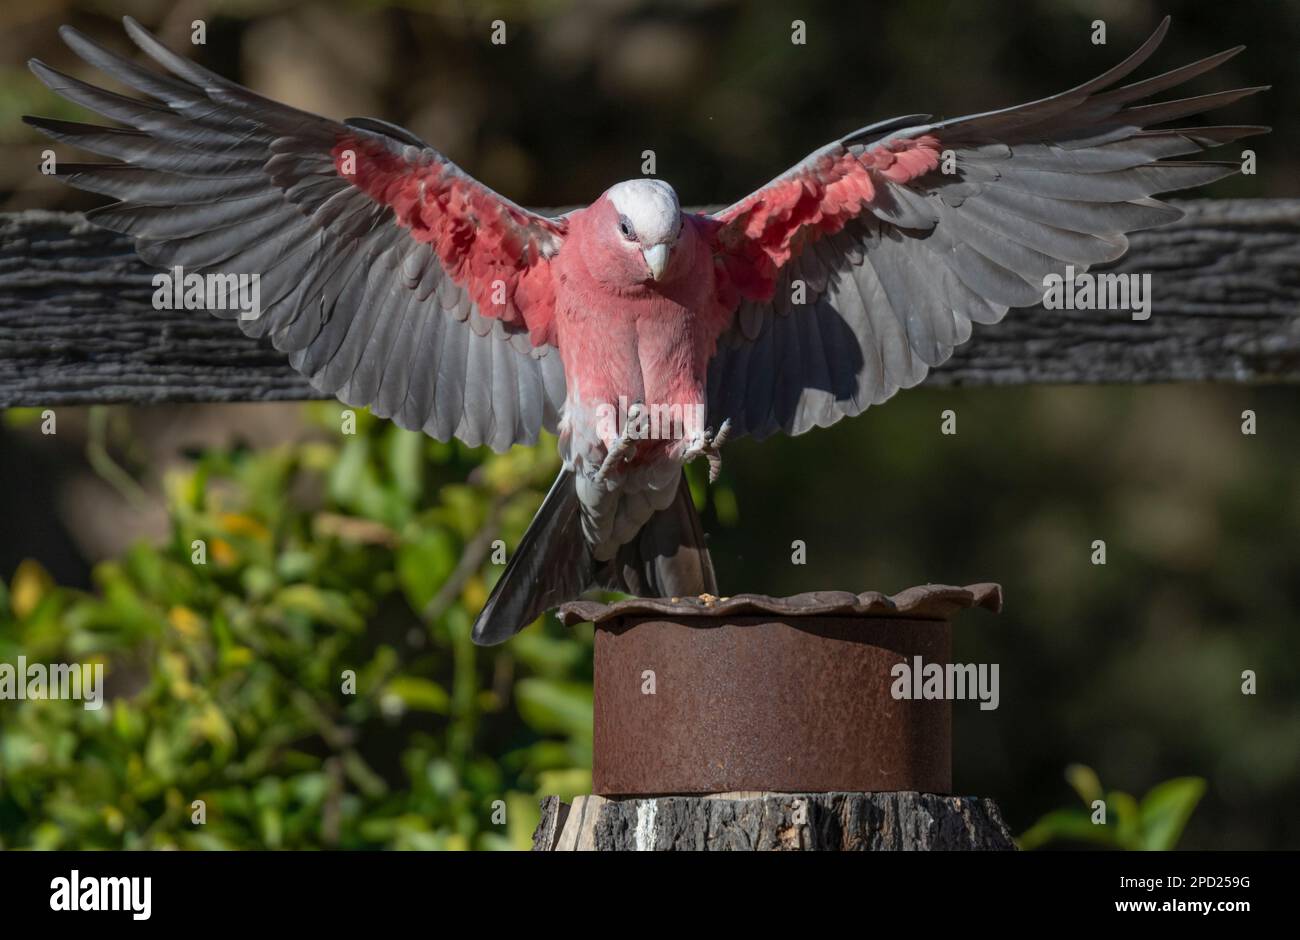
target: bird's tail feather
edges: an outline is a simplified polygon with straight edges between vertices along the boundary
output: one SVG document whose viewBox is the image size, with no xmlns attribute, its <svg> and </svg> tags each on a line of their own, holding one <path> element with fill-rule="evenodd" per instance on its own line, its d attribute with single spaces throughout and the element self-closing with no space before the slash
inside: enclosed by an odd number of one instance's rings
<svg viewBox="0 0 1300 940">
<path fill-rule="evenodd" d="M 704 540 L 703 530 L 683 476 L 672 504 L 654 515 L 633 541 L 622 547 L 612 561 L 596 562 L 582 534 L 579 505 L 572 471 L 562 469 L 474 624 L 473 640 L 480 645 L 499 644 L 524 628 L 544 612 L 576 598 L 591 587 L 601 587 L 641 596 L 682 596 L 717 592 L 716 578 Z"/>
</svg>

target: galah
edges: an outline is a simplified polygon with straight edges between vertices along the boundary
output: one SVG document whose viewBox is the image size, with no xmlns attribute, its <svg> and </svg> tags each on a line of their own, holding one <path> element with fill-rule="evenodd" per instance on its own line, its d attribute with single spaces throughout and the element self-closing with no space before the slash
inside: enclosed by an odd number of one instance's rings
<svg viewBox="0 0 1300 940">
<path fill-rule="evenodd" d="M 159 267 L 260 275 L 261 316 L 238 321 L 248 335 L 268 338 L 318 390 L 434 437 L 504 450 L 557 432 L 563 468 L 473 626 L 476 642 L 499 643 L 556 605 L 594 586 L 662 596 L 718 592 L 699 519 L 682 477 L 685 463 L 704 456 L 715 472 L 723 439 L 824 428 L 915 385 L 981 325 L 1042 299 L 1046 277 L 1114 260 L 1127 250 L 1127 232 L 1168 223 L 1181 214 L 1151 195 L 1212 182 L 1237 170 L 1235 163 L 1176 159 L 1268 129 L 1254 126 L 1161 126 L 1239 100 L 1256 87 L 1152 103 L 1148 99 L 1228 61 L 1241 46 L 1145 80 L 1120 84 L 1156 51 L 1169 20 L 1120 65 L 1069 91 L 1011 108 L 940 121 L 919 113 L 872 124 L 824 146 L 758 190 L 713 215 L 682 210 L 673 188 L 658 178 L 619 182 L 588 206 L 554 218 L 529 211 L 488 189 L 408 130 L 374 119 L 329 120 L 268 100 L 177 55 L 128 17 L 128 35 L 164 72 L 140 67 L 65 26 L 60 34 L 79 57 L 146 96 L 145 101 L 105 91 L 33 60 L 30 67 L 53 91 L 127 127 L 107 128 L 36 117 L 27 120 L 54 138 L 121 162 L 57 166 L 66 183 L 120 200 L 88 214 L 92 222 L 133 237 L 142 259 Z"/>
</svg>

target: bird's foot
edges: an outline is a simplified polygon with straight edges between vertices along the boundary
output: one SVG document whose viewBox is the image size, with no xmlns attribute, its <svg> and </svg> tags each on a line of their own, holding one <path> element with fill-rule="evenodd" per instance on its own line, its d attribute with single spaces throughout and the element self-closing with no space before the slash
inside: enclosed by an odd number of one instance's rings
<svg viewBox="0 0 1300 940">
<path fill-rule="evenodd" d="M 709 482 L 714 484 L 721 470 L 721 455 L 720 450 L 730 434 L 730 419 L 725 419 L 715 435 L 711 428 L 705 429 L 690 440 L 682 454 L 682 463 L 688 463 L 703 455 L 707 459 L 709 467 Z"/>
<path fill-rule="evenodd" d="M 639 436 L 635 431 L 644 407 L 642 401 L 636 401 L 627 408 L 627 419 L 620 437 L 607 447 L 606 456 L 592 479 L 597 484 L 602 484 L 610 473 L 634 448 Z"/>
</svg>

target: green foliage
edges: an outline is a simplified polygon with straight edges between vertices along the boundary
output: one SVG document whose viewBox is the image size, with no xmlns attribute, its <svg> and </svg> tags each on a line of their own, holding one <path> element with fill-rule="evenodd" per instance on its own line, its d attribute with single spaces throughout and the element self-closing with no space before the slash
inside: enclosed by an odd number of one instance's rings
<svg viewBox="0 0 1300 940">
<path fill-rule="evenodd" d="M 565 630 L 552 620 L 504 646 L 484 651 L 470 643 L 470 625 L 500 567 L 491 563 L 491 539 L 515 545 L 557 469 L 553 445 L 496 455 L 433 441 L 358 412 L 356 435 L 339 435 L 340 408 L 310 405 L 314 420 L 334 433 L 264 451 L 208 451 L 166 483 L 172 535 L 162 546 L 139 545 L 96 568 L 94 594 L 56 586 L 36 562 L 25 562 L 0 593 L 0 661 L 104 663 L 107 701 L 99 712 L 68 701 L 0 701 L 0 848 L 525 848 L 537 818 L 536 794 L 588 791 L 591 744 L 590 632 Z M 206 805 L 206 824 L 193 822 L 196 800 Z M 344 691 L 348 674 L 355 674 L 355 695 Z"/>
<path fill-rule="evenodd" d="M 1206 781 L 1198 777 L 1185 777 L 1168 780 L 1153 787 L 1140 802 L 1128 793 L 1117 791 L 1105 792 L 1095 772 L 1087 766 L 1075 764 L 1066 769 L 1066 777 L 1081 799 L 1083 806 L 1057 809 L 1044 816 L 1017 840 L 1023 849 L 1034 849 L 1053 841 L 1096 844 L 1112 849 L 1135 850 L 1168 850 L 1174 848 L 1205 790 Z M 1094 802 L 1104 800 L 1106 812 L 1105 822 L 1093 822 Z"/>
</svg>

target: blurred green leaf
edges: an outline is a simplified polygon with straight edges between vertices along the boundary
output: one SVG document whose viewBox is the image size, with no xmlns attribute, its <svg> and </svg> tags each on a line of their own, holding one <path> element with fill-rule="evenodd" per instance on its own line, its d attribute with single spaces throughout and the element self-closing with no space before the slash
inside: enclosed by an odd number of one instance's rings
<svg viewBox="0 0 1300 940">
<path fill-rule="evenodd" d="M 450 699 L 447 693 L 442 687 L 428 679 L 414 676 L 400 676 L 392 679 L 385 685 L 384 694 L 394 697 L 400 701 L 405 709 L 434 712 L 440 714 L 447 714 L 450 706 Z"/>
<path fill-rule="evenodd" d="M 1187 823 L 1205 791 L 1206 783 L 1204 779 L 1196 777 L 1183 777 L 1162 782 L 1151 789 L 1141 801 L 1139 812 L 1142 832 L 1142 847 L 1148 850 L 1167 850 L 1175 847 Z"/>
<path fill-rule="evenodd" d="M 541 678 L 530 678 L 518 681 L 516 688 L 520 714 L 528 724 L 539 731 L 560 732 L 575 736 L 591 736 L 593 696 L 590 684 L 552 680 Z"/>
<path fill-rule="evenodd" d="M 412 539 L 403 543 L 397 551 L 397 576 L 408 601 L 414 610 L 424 610 L 456 566 L 458 559 L 456 543 L 442 528 L 422 528 Z"/>
<path fill-rule="evenodd" d="M 1103 789 L 1101 783 L 1094 770 L 1086 765 L 1078 764 L 1071 764 L 1066 769 L 1065 775 L 1068 781 L 1085 804 L 1089 806 L 1095 801 L 1103 798 Z"/>
<path fill-rule="evenodd" d="M 1093 823 L 1091 811 L 1073 807 L 1051 811 L 1042 817 L 1017 840 L 1023 850 L 1032 850 L 1055 840 L 1114 845 L 1113 833 L 1104 826 Z"/>
<path fill-rule="evenodd" d="M 366 626 L 364 620 L 343 594 L 324 590 L 308 584 L 296 584 L 282 589 L 274 595 L 273 606 L 292 611 L 299 611 L 322 623 L 351 630 L 363 630 Z"/>
<path fill-rule="evenodd" d="M 1047 813 L 1017 840 L 1023 849 L 1033 849 L 1055 841 L 1100 844 L 1112 848 L 1130 850 L 1164 850 L 1174 848 L 1205 789 L 1205 780 L 1193 777 L 1176 778 L 1157 785 L 1151 789 L 1140 803 L 1130 794 L 1120 791 L 1108 791 L 1102 797 L 1102 785 L 1096 773 L 1085 765 L 1071 764 L 1065 775 L 1083 802 L 1083 807 L 1069 807 Z M 1093 819 L 1097 818 L 1093 803 L 1103 799 L 1105 806 L 1104 823 Z"/>
<path fill-rule="evenodd" d="M 457 566 L 461 548 L 504 494 L 510 494 L 502 520 L 516 541 L 558 466 L 554 452 L 518 448 L 505 456 L 431 441 L 356 412 L 356 435 L 339 434 L 341 407 L 313 403 L 304 409 L 334 441 L 309 440 L 259 451 L 206 449 L 189 469 L 168 471 L 165 488 L 174 536 L 161 546 L 141 544 L 95 567 L 93 594 L 59 586 L 36 561 L 27 562 L 0 591 L 0 652 L 48 661 L 104 660 L 111 699 L 98 713 L 68 701 L 9 702 L 0 739 L 0 845 L 6 848 L 179 849 L 287 848 L 508 849 L 526 847 L 542 788 L 589 786 L 591 632 L 560 630 L 552 621 L 521 639 L 519 648 L 476 649 L 468 639 L 475 601 L 498 570 L 488 562 L 434 624 L 423 622 L 422 610 Z M 505 800 L 508 825 L 495 825 L 488 807 Z M 207 821 L 195 824 L 193 801 L 204 800 Z M 194 539 L 204 540 L 205 556 L 192 559 Z"/>
</svg>

